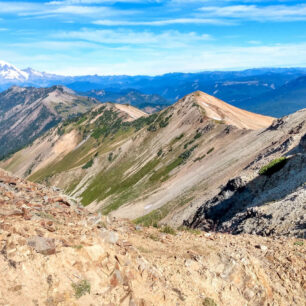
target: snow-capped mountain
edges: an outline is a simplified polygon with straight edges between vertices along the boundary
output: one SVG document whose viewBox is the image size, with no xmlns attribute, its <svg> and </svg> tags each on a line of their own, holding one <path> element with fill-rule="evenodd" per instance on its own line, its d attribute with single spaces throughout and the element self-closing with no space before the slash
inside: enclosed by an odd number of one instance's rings
<svg viewBox="0 0 306 306">
<path fill-rule="evenodd" d="M 28 68 L 21 70 L 28 75 L 28 78 L 39 78 L 44 77 L 45 73 L 37 71 L 29 67 Z"/>
<path fill-rule="evenodd" d="M 17 68 L 17 67 L 9 63 L 0 60 L 0 81 L 5 82 L 24 82 L 28 80 L 29 78 L 29 74 L 26 72 Z"/>
<path fill-rule="evenodd" d="M 33 86 L 46 87 L 51 85 L 55 85 L 60 83 L 67 77 L 38 71 L 31 68 L 20 69 L 13 65 L 7 62 L 0 60 L 0 90 L 6 89 L 13 85 L 26 86 Z"/>
</svg>

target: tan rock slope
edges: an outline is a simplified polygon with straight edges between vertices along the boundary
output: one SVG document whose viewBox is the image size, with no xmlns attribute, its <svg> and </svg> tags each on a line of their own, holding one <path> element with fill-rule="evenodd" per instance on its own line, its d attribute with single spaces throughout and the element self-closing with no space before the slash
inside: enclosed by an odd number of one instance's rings
<svg viewBox="0 0 306 306">
<path fill-rule="evenodd" d="M 130 105 L 120 104 L 115 104 L 115 107 L 119 109 L 119 110 L 124 112 L 128 114 L 130 117 L 129 121 L 132 121 L 141 117 L 146 116 L 147 116 L 147 113 L 144 112 L 137 108 Z"/>
<path fill-rule="evenodd" d="M 137 227 L 125 220 L 113 220 L 94 214 L 90 214 L 82 207 L 53 189 L 12 177 L 0 171 L 0 305 L 159 305 L 303 305 L 305 298 L 305 280 L 303 276 L 305 269 L 305 241 L 288 238 L 273 239 L 247 235 L 232 236 L 228 234 L 204 233 L 180 231 L 173 236 L 167 228 L 162 229 Z"/>
<path fill-rule="evenodd" d="M 253 113 L 240 109 L 228 104 L 217 98 L 200 91 L 196 91 L 195 94 L 195 99 L 198 104 L 204 109 L 208 117 L 219 121 L 223 121 L 227 124 L 241 128 L 255 130 L 267 127 L 272 123 L 275 118 L 261 115 Z"/>
</svg>

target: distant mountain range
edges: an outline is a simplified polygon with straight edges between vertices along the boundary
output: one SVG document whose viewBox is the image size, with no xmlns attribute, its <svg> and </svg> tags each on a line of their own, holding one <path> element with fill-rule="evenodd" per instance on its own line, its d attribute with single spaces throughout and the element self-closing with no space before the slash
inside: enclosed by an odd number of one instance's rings
<svg viewBox="0 0 306 306">
<path fill-rule="evenodd" d="M 13 85 L 41 87 L 46 87 L 56 85 L 64 85 L 83 95 L 94 96 L 101 101 L 110 100 L 120 103 L 129 103 L 142 109 L 146 108 L 151 111 L 158 110 L 172 103 L 193 91 L 198 90 L 204 91 L 238 107 L 242 107 L 247 110 L 254 111 L 272 116 L 281 116 L 286 115 L 306 106 L 303 91 L 303 84 L 299 83 L 300 90 L 296 90 L 295 94 L 289 95 L 285 107 L 277 102 L 285 95 L 285 90 L 292 90 L 290 83 L 306 75 L 306 68 L 272 68 L 250 69 L 242 71 L 207 71 L 196 73 L 171 73 L 159 76 L 129 76 L 125 75 L 109 76 L 88 75 L 84 76 L 63 76 L 36 71 L 30 68 L 21 70 L 11 64 L 0 61 L 0 89 L 4 90 Z M 273 108 L 271 105 L 273 100 Z"/>
<path fill-rule="evenodd" d="M 238 106 L 245 108 L 251 111 L 267 115 L 271 115 L 275 117 L 280 117 L 298 110 L 306 107 L 306 75 L 293 80 L 278 88 L 274 90 L 267 93 L 262 94 L 257 97 L 252 98 L 245 101 Z"/>
<path fill-rule="evenodd" d="M 144 94 L 136 90 L 132 89 L 128 89 L 117 92 L 114 92 L 102 90 L 91 90 L 81 94 L 95 98 L 102 102 L 113 102 L 121 104 L 129 104 L 143 110 L 148 113 L 152 113 L 160 110 L 171 104 L 171 103 L 162 97 L 158 95 L 154 94 Z"/>
</svg>

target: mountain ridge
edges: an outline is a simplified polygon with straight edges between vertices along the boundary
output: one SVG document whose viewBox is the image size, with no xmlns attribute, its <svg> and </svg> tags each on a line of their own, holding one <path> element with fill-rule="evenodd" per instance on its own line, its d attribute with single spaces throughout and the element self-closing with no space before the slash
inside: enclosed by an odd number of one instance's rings
<svg viewBox="0 0 306 306">
<path fill-rule="evenodd" d="M 86 98 L 76 95 L 72 90 L 62 86 L 54 86 L 50 88 L 40 88 L 28 87 L 26 88 L 14 86 L 0 94 L 0 125 L 1 129 L 0 136 L 0 144 L 2 148 L 1 157 L 13 152 L 28 144 L 49 129 L 54 126 L 60 121 L 67 118 L 89 110 L 93 106 L 99 102 L 91 98 Z"/>
<path fill-rule="evenodd" d="M 218 115 L 222 115 L 222 120 L 218 120 L 207 111 L 213 107 L 200 106 L 199 100 L 207 101 L 207 95 L 196 92 L 185 97 L 166 109 L 157 113 L 129 121 L 123 120 L 116 114 L 115 105 L 99 106 L 99 110 L 93 110 L 79 117 L 75 121 L 61 124 L 23 150 L 15 154 L 7 160 L 2 162 L 0 166 L 21 176 L 25 176 L 34 181 L 57 186 L 79 199 L 91 211 L 98 211 L 118 217 L 139 218 L 140 224 L 143 217 L 162 210 L 159 222 L 172 212 L 185 207 L 194 196 L 201 197 L 207 188 L 200 187 L 208 184 L 207 178 L 214 176 L 214 184 L 210 184 L 210 190 L 229 179 L 233 172 L 243 168 L 262 147 L 258 144 L 254 153 L 246 152 L 241 160 L 237 157 L 236 148 L 242 146 L 238 139 L 246 139 L 261 129 L 263 124 L 268 127 L 274 119 L 254 114 L 249 125 L 245 125 L 240 111 L 233 121 L 233 113 L 236 109 L 223 102 L 219 102 Z M 64 137 L 76 140 L 68 152 L 52 153 L 59 147 L 67 148 L 62 143 Z M 233 122 L 237 125 L 229 125 L 228 122 Z M 220 114 L 220 108 L 225 110 Z M 245 127 L 256 129 L 251 130 Z"/>
<path fill-rule="evenodd" d="M 132 89 L 127 89 L 117 92 L 108 91 L 104 90 L 93 90 L 86 92 L 80 92 L 80 94 L 87 96 L 93 97 L 102 102 L 110 102 L 122 104 L 129 104 L 142 110 L 148 113 L 152 113 L 160 110 L 168 106 L 170 102 L 158 95 L 151 94 L 144 94 L 139 91 Z"/>
</svg>

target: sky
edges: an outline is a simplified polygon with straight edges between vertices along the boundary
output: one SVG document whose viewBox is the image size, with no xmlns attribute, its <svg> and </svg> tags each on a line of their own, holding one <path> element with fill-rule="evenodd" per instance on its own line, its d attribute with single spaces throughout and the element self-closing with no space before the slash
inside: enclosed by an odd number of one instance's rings
<svg viewBox="0 0 306 306">
<path fill-rule="evenodd" d="M 306 67 L 306 1 L 274 0 L 197 0 L 54 0 L 0 1 L 0 59 L 11 63 L 20 68 L 32 67 L 37 70 L 66 75 L 85 75 L 89 74 L 110 75 L 126 74 L 131 75 L 156 75 L 171 72 L 193 72 L 207 70 L 237 70 L 256 67 Z"/>
</svg>

